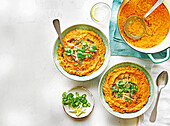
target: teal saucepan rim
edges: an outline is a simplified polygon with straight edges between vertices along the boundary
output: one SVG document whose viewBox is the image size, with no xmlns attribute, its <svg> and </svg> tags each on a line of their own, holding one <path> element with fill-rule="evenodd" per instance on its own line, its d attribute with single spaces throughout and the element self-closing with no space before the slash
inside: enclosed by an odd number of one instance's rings
<svg viewBox="0 0 170 126">
<path fill-rule="evenodd" d="M 113 115 L 118 117 L 121 118 L 133 118 L 137 117 L 141 115 L 148 110 L 152 103 L 153 103 L 155 94 L 154 84 L 151 76 L 147 70 L 143 67 L 137 64 L 130 62 L 122 62 L 124 63 L 120 63 L 113 66 L 109 69 L 103 74 L 101 79 L 100 80 L 98 90 L 100 98 L 101 101 L 106 110 Z M 102 88 L 108 74 L 115 69 L 119 67 L 123 67 L 121 66 L 131 66 L 137 68 L 141 71 L 143 71 L 147 78 L 149 82 L 150 88 L 150 97 L 148 98 L 148 102 L 144 105 L 142 109 L 136 112 L 130 113 L 121 113 L 113 111 L 112 109 L 105 100 L 103 92 L 103 88 Z"/>
<path fill-rule="evenodd" d="M 58 55 L 57 52 L 60 42 L 59 37 L 56 41 L 53 49 L 53 59 L 56 66 L 62 74 L 69 78 L 73 80 L 80 81 L 85 81 L 90 80 L 100 75 L 106 68 L 109 62 L 110 56 L 110 47 L 109 42 L 106 36 L 98 29 L 90 25 L 84 24 L 77 24 L 79 25 L 74 25 L 68 28 L 62 32 L 61 36 L 62 38 L 69 32 L 76 29 L 83 29 L 93 31 L 99 35 L 102 39 L 105 45 L 106 49 L 105 60 L 103 64 L 98 70 L 87 76 L 81 76 L 73 75 L 68 73 L 60 66 L 59 61 L 60 60 L 57 60 Z"/>
</svg>

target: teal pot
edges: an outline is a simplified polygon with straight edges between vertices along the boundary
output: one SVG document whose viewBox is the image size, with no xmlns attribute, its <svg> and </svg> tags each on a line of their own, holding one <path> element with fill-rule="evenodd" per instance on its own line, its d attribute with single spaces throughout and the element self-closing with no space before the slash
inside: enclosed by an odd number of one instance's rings
<svg viewBox="0 0 170 126">
<path fill-rule="evenodd" d="M 152 48 L 144 49 L 136 47 L 127 42 L 124 37 L 121 35 L 124 40 L 126 43 L 128 45 L 132 48 L 140 52 L 145 53 L 146 53 L 153 63 L 161 63 L 167 61 L 170 57 L 170 31 L 162 43 Z M 159 52 L 164 51 L 162 50 L 166 50 L 167 54 L 165 58 L 161 59 L 155 59 L 153 56 L 153 54 Z M 118 16 L 118 20 L 119 18 L 119 16 L 121 11 L 125 5 L 129 0 L 124 0 L 121 5 L 119 11 Z M 170 4 L 165 3 L 164 4 L 167 8 L 169 12 L 170 9 Z M 119 26 L 118 27 L 119 29 Z"/>
</svg>

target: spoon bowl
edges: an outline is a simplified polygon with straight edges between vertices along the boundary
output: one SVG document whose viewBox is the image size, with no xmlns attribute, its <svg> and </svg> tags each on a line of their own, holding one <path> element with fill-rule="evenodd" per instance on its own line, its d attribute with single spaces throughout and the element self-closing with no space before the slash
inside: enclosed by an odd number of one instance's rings
<svg viewBox="0 0 170 126">
<path fill-rule="evenodd" d="M 168 73 L 165 71 L 164 71 L 160 73 L 157 78 L 156 83 L 159 88 L 159 90 L 163 88 L 167 85 L 168 79 Z"/>
<path fill-rule="evenodd" d="M 135 39 L 139 39 L 145 34 L 146 30 L 146 24 L 144 20 L 147 16 L 151 14 L 158 6 L 164 2 L 164 0 L 158 0 L 150 10 L 142 17 L 140 17 L 136 15 L 131 16 L 127 18 L 124 24 L 124 30 L 126 35 L 130 38 Z M 133 27 L 133 29 L 138 29 L 136 30 L 140 33 L 132 33 L 129 31 L 129 27 Z M 138 28 L 133 26 L 131 26 L 137 22 L 138 21 L 137 25 L 134 26 L 138 26 Z M 141 28 L 142 26 L 143 28 Z M 142 31 L 140 30 L 142 29 Z"/>
<path fill-rule="evenodd" d="M 135 15 L 134 15 L 130 16 L 130 17 L 126 19 L 124 26 L 124 30 L 126 34 L 129 38 L 135 39 L 139 39 L 140 38 L 145 34 L 146 30 L 146 24 L 143 18 L 140 17 Z M 138 30 L 138 31 L 134 33 L 132 32 L 130 32 L 129 28 L 135 29 L 133 28 L 135 27 L 133 25 L 135 24 L 136 22 L 136 24 L 139 28 L 134 28 L 136 29 Z"/>
</svg>

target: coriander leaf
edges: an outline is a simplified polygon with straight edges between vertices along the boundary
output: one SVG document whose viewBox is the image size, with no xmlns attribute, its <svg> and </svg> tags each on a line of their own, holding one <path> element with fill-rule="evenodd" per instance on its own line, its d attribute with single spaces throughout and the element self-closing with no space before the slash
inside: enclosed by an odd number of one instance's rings
<svg viewBox="0 0 170 126">
<path fill-rule="evenodd" d="M 86 47 L 88 45 L 87 42 L 86 42 L 82 40 L 82 42 L 81 40 L 82 46 Z"/>
<path fill-rule="evenodd" d="M 127 93 L 128 91 L 127 87 L 126 89 L 125 87 L 124 92 Z"/>
<path fill-rule="evenodd" d="M 118 83 L 117 81 L 118 85 L 124 85 L 128 82 L 126 81 L 118 81 Z"/>
<path fill-rule="evenodd" d="M 88 95 L 84 94 L 82 96 L 83 98 L 87 98 L 85 97 Z"/>
<path fill-rule="evenodd" d="M 73 63 L 73 65 L 77 65 L 77 63 Z"/>
<path fill-rule="evenodd" d="M 89 108 L 91 105 L 90 103 L 87 104 Z"/>
<path fill-rule="evenodd" d="M 84 103 L 83 104 L 82 106 L 84 107 L 87 107 L 88 105 Z"/>
<path fill-rule="evenodd" d="M 97 47 L 95 46 L 89 45 L 88 50 L 90 52 L 94 52 L 95 51 Z"/>
<path fill-rule="evenodd" d="M 132 89 L 132 95 L 134 93 L 135 89 Z"/>
<path fill-rule="evenodd" d="M 79 44 L 79 41 L 77 39 L 76 44 Z"/>
<path fill-rule="evenodd" d="M 70 92 L 67 96 L 67 98 L 73 98 L 74 95 L 71 93 Z"/>
<path fill-rule="evenodd" d="M 132 89 L 134 89 L 134 85 L 132 83 L 131 88 Z"/>
<path fill-rule="evenodd" d="M 65 48 L 66 54 L 67 55 L 72 55 L 73 54 L 73 50 L 70 48 Z"/>
<path fill-rule="evenodd" d="M 116 95 L 118 99 L 119 98 L 123 96 L 121 93 L 117 93 Z"/>
<path fill-rule="evenodd" d="M 137 91 L 138 89 L 138 85 L 136 83 L 135 88 Z"/>
<path fill-rule="evenodd" d="M 78 47 L 74 47 L 73 50 L 74 51 L 78 51 Z"/>
<path fill-rule="evenodd" d="M 113 92 L 117 92 L 119 90 L 114 86 L 113 85 L 112 90 Z"/>
<path fill-rule="evenodd" d="M 89 53 L 87 53 L 87 56 L 90 58 L 93 56 Z"/>
<path fill-rule="evenodd" d="M 86 58 L 86 54 L 79 51 L 77 54 L 77 56 L 79 59 L 83 59 Z"/>
<path fill-rule="evenodd" d="M 76 93 L 76 97 L 79 97 L 79 93 L 77 91 Z"/>
<path fill-rule="evenodd" d="M 84 46 L 80 46 L 82 47 L 78 48 L 78 51 L 80 51 L 84 53 L 86 50 Z"/>
<path fill-rule="evenodd" d="M 66 92 L 63 92 L 62 97 L 66 98 L 67 94 Z"/>
<path fill-rule="evenodd" d="M 121 93 L 125 90 L 123 89 L 119 89 L 118 92 Z"/>
</svg>

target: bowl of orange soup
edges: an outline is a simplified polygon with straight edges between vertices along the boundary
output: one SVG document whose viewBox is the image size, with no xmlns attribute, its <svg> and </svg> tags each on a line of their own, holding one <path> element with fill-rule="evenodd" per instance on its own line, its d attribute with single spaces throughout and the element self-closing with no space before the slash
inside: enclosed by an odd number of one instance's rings
<svg viewBox="0 0 170 126">
<path fill-rule="evenodd" d="M 133 118 L 139 116 L 148 110 L 152 103 L 154 99 L 154 95 L 155 93 L 154 88 L 154 84 L 151 76 L 147 70 L 143 67 L 137 64 L 129 62 L 122 62 L 124 63 L 120 63 L 113 66 L 104 73 L 99 83 L 99 87 L 98 88 L 100 98 L 103 105 L 105 109 L 113 115 L 122 118 Z"/>
<path fill-rule="evenodd" d="M 101 74 L 104 71 L 108 64 L 110 56 L 110 46 L 108 40 L 104 34 L 98 29 L 92 26 L 84 24 L 78 24 L 80 25 L 75 25 L 68 28 L 62 32 L 62 38 L 64 46 L 65 49 L 63 51 L 62 45 L 60 42 L 59 37 L 55 43 L 53 51 L 53 56 L 54 62 L 57 67 L 61 72 L 63 74 L 67 77 L 74 80 L 81 81 L 86 81 L 94 78 Z"/>
</svg>

